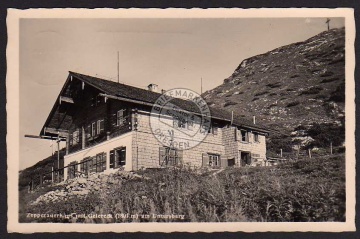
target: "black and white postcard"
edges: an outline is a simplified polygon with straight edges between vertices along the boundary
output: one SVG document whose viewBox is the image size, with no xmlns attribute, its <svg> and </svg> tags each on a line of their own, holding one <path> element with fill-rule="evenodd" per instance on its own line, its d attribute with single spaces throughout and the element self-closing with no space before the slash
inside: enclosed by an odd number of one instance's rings
<svg viewBox="0 0 360 239">
<path fill-rule="evenodd" d="M 350 9 L 302 9 L 52 9 L 8 10 L 7 86 L 8 218 L 8 231 L 25 233 L 38 232 L 110 232 L 196 232 L 239 231 L 250 232 L 273 231 L 322 231 L 335 232 L 355 230 L 355 52 L 354 48 L 355 32 L 354 11 Z"/>
</svg>

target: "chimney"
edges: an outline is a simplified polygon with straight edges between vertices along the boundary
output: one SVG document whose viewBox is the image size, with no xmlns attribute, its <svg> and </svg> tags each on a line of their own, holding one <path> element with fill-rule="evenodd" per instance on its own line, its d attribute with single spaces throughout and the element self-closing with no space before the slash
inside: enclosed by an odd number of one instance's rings
<svg viewBox="0 0 360 239">
<path fill-rule="evenodd" d="M 148 90 L 154 92 L 158 92 L 158 85 L 156 84 L 149 84 L 148 86 Z"/>
<path fill-rule="evenodd" d="M 256 118 L 254 114 L 253 119 L 253 124 L 256 124 Z"/>
</svg>

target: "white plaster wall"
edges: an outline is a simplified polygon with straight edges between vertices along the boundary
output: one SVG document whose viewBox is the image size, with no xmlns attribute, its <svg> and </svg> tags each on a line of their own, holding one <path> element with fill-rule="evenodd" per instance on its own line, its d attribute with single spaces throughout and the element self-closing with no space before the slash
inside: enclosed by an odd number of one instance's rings
<svg viewBox="0 0 360 239">
<path fill-rule="evenodd" d="M 79 151 L 69 154 L 64 157 L 64 165 L 67 166 L 71 162 L 76 161 L 79 163 L 83 158 L 89 157 L 96 156 L 96 154 L 104 152 L 106 153 L 106 170 L 113 170 L 110 167 L 110 151 L 118 147 L 126 147 L 126 158 L 125 171 L 132 171 L 132 142 L 133 132 L 129 132 L 119 136 L 103 142 L 99 144 Z M 67 168 L 64 171 L 64 179 L 67 180 Z M 79 170 L 79 164 L 78 167 Z"/>
</svg>

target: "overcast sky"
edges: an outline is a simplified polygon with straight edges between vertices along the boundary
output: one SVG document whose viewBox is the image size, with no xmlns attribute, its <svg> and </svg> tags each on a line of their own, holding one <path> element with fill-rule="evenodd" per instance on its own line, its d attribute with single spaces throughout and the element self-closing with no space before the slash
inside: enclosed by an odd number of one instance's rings
<svg viewBox="0 0 360 239">
<path fill-rule="evenodd" d="M 242 60 L 271 50 L 278 47 L 307 39 L 327 29 L 326 18 L 287 18 L 277 19 L 236 18 L 231 19 L 74 19 L 20 19 L 20 170 L 30 166 L 51 154 L 50 140 L 23 138 L 24 134 L 38 135 L 67 77 L 68 71 L 74 71 L 117 81 L 117 50 L 120 57 L 120 82 L 144 88 L 150 83 L 157 83 L 161 89 L 169 89 L 177 87 L 184 87 L 200 92 L 200 79 L 203 78 L 203 91 L 211 89 L 222 83 L 224 79 L 230 76 Z M 332 18 L 331 28 L 344 27 L 343 19 Z"/>
</svg>

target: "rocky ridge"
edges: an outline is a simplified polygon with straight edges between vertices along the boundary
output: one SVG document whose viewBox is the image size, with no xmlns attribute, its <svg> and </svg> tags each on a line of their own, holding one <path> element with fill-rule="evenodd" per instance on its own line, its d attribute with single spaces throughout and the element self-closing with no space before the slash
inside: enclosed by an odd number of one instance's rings
<svg viewBox="0 0 360 239">
<path fill-rule="evenodd" d="M 104 173 L 94 173 L 90 174 L 87 178 L 81 178 L 83 177 L 67 180 L 54 186 L 62 188 L 50 191 L 38 197 L 35 201 L 31 202 L 31 205 L 41 204 L 42 203 L 57 202 L 66 201 L 73 197 L 83 197 L 87 196 L 90 192 L 99 192 L 105 190 L 110 189 L 112 185 L 117 185 L 121 184 L 125 180 L 129 180 L 138 177 L 145 178 L 132 172 L 129 172 L 121 170 L 118 170 L 110 174 Z"/>
</svg>

